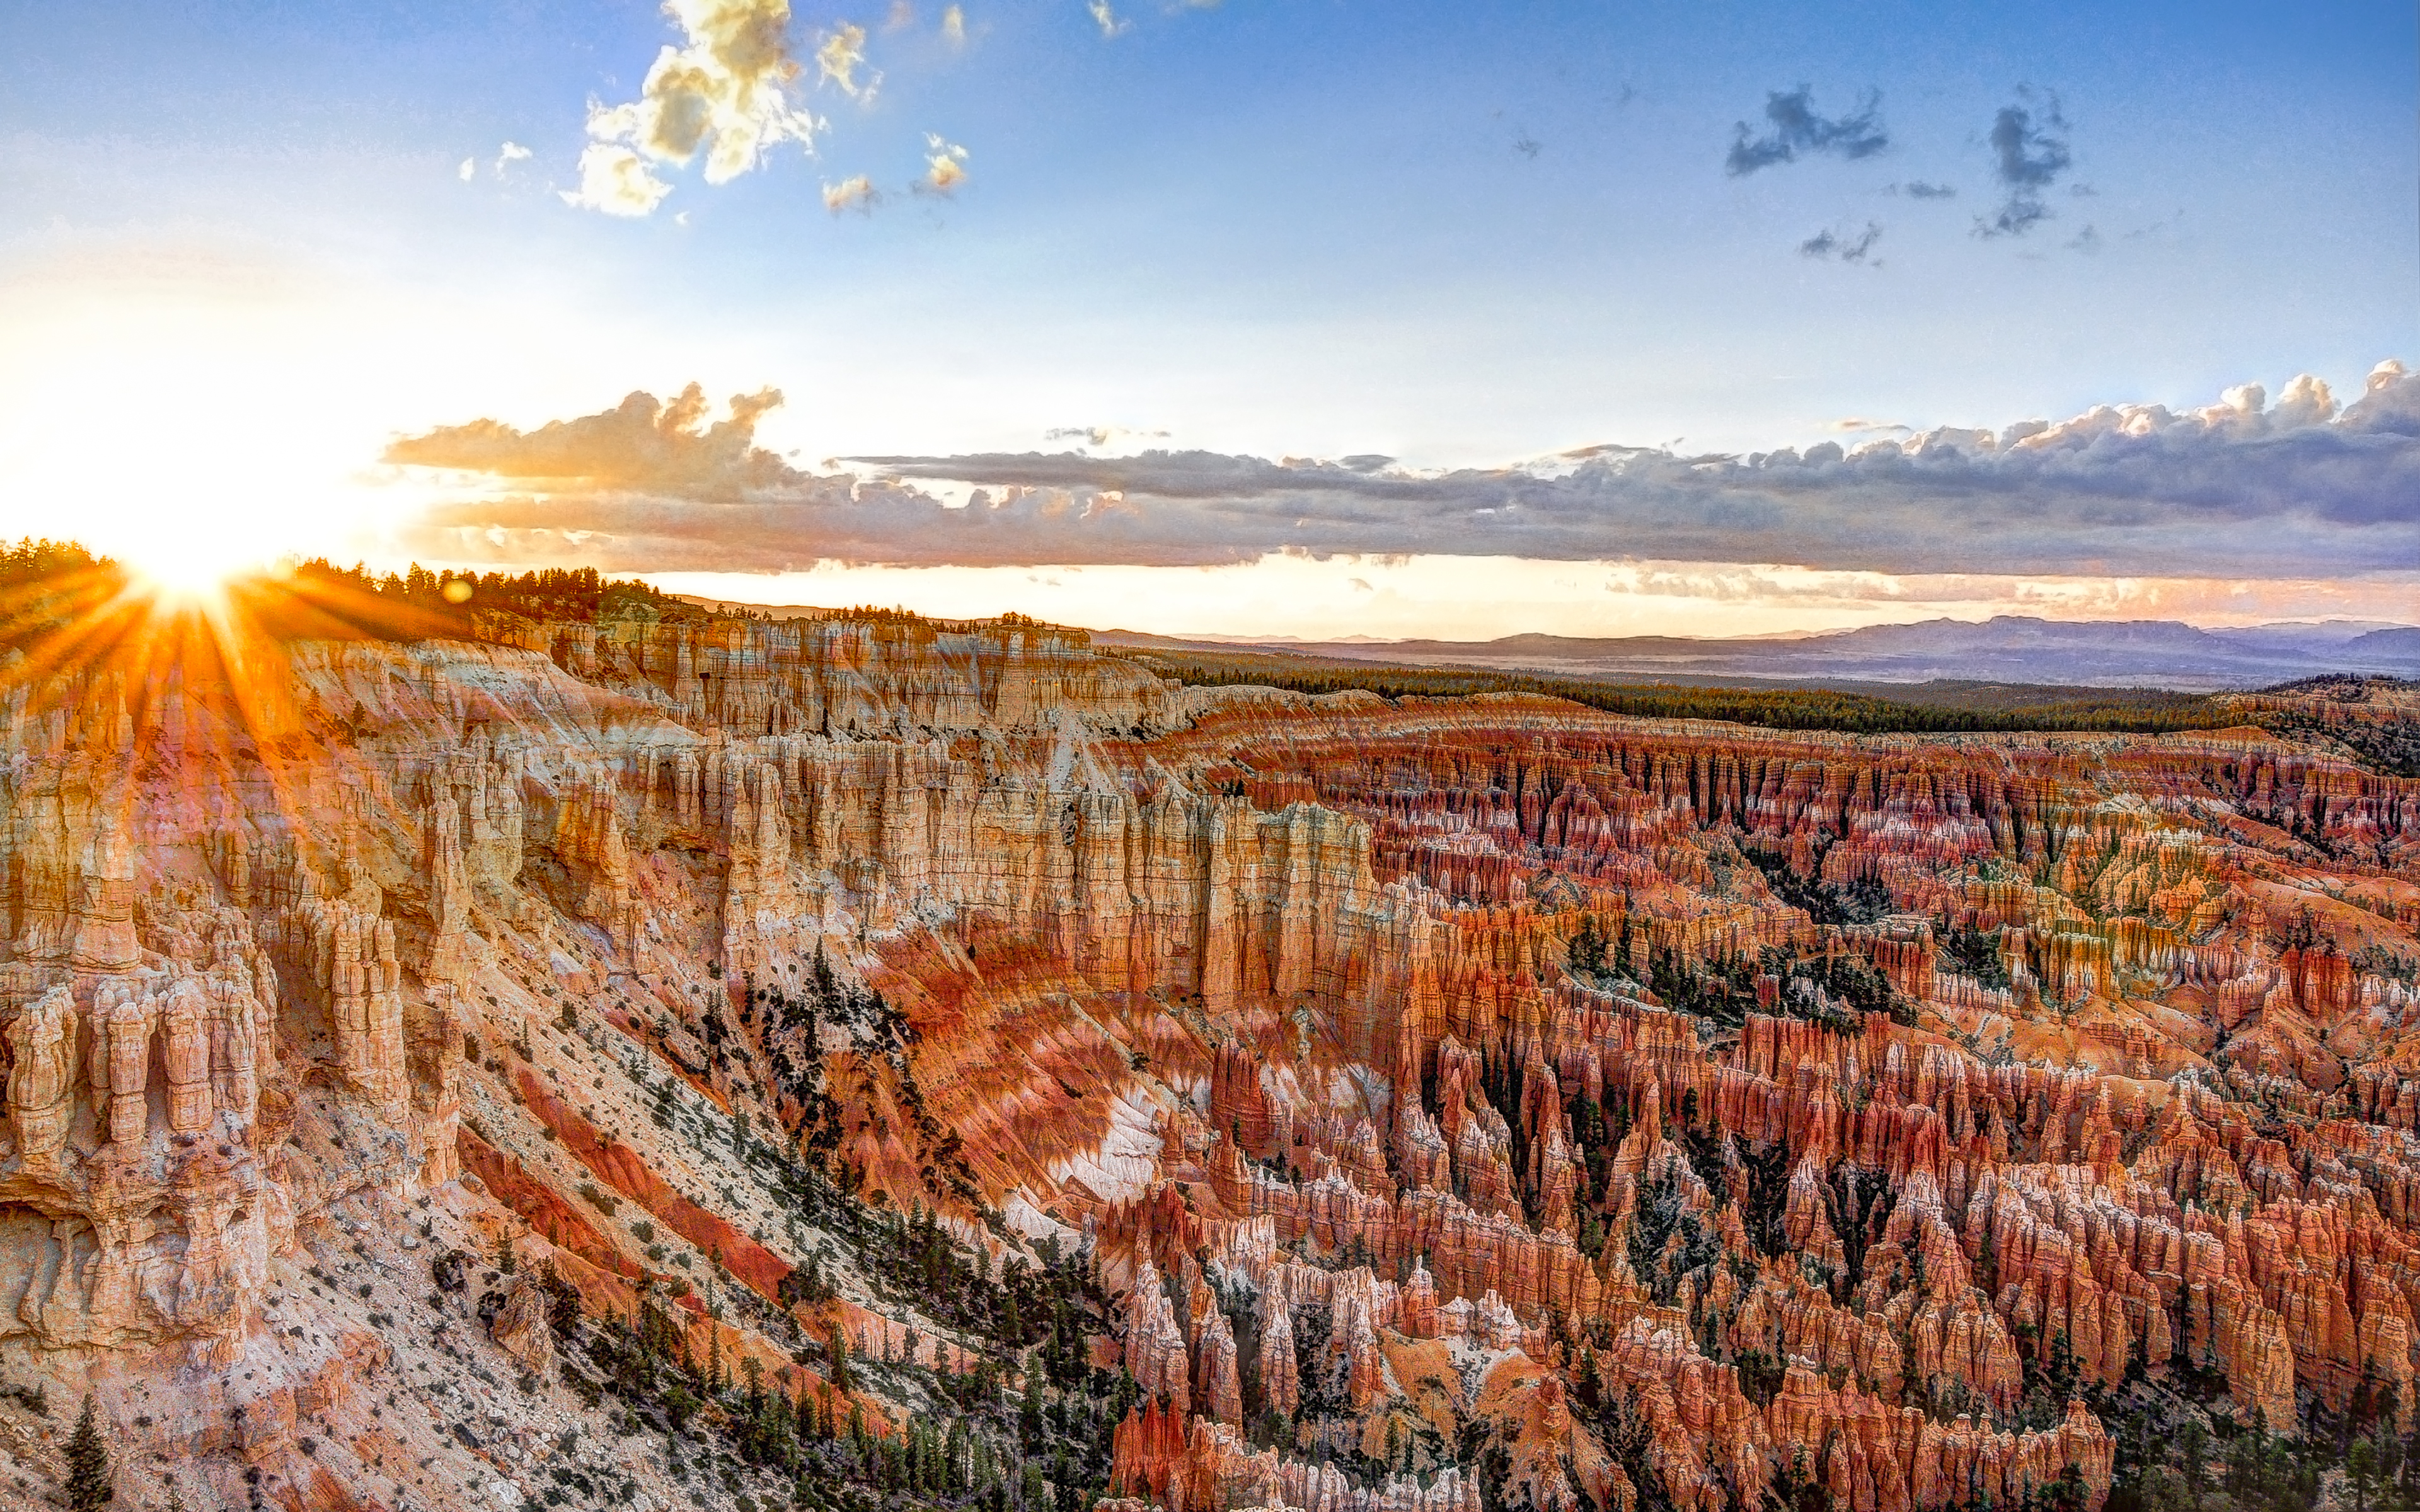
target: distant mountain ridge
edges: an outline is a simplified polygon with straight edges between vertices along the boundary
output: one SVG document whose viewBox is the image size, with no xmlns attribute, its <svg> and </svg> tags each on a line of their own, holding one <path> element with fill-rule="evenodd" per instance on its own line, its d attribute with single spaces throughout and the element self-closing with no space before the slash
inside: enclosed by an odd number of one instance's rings
<svg viewBox="0 0 2420 1512">
<path fill-rule="evenodd" d="M 2147 686 L 2202 691 L 2252 687 L 2334 671 L 2420 676 L 2420 627 L 2365 622 L 2306 622 L 2211 630 L 2175 621 L 2064 622 L 2032 616 L 1999 616 L 1980 623 L 1943 619 L 1804 636 L 1713 639 L 1672 637 L 1583 638 L 1528 633 L 1488 640 L 1200 640 L 1108 631 L 1095 638 L 1109 643 L 1170 646 L 1191 643 L 1234 651 L 1245 645 L 1336 658 L 1542 671 L 1564 675 L 1917 683 L 1946 679 L 2104 687 Z"/>
</svg>

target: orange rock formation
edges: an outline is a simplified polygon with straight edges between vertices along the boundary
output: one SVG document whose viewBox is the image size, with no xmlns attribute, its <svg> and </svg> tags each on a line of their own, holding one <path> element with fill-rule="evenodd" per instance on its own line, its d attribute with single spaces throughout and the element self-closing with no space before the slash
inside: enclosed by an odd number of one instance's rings
<svg viewBox="0 0 2420 1512">
<path fill-rule="evenodd" d="M 415 1390 L 350 1317 L 406 1302 L 326 1300 L 310 1278 L 349 1242 L 527 1245 L 603 1311 L 665 1296 L 667 1243 L 769 1321 L 727 1324 L 682 1287 L 698 1344 L 806 1380 L 779 1318 L 813 1246 L 680 1127 L 816 1147 L 864 1191 L 937 1212 L 1000 1262 L 1045 1239 L 1086 1250 L 1116 1305 L 1113 1357 L 1142 1393 L 1116 1437 L 1112 1489 L 1183 1512 L 1271 1504 L 1354 1512 L 1478 1512 L 1482 1489 L 1542 1508 L 1725 1507 L 1799 1476 L 1854 1512 L 2009 1504 L 2074 1468 L 2096 1506 L 2113 1477 L 2113 1435 L 2086 1396 L 2192 1375 L 2283 1431 L 2312 1403 L 2413 1423 L 2420 1278 L 2419 1058 L 2420 785 L 2245 735 L 1866 738 L 1623 719 L 1527 696 L 1430 702 L 1177 689 L 1062 632 L 841 619 L 539 625 L 505 643 L 262 642 L 242 659 L 23 671 L 0 703 L 0 1044 L 7 1056 L 0 1227 L 9 1360 L 101 1387 L 122 1420 L 163 1368 L 192 1389 L 140 1417 L 160 1450 L 213 1457 L 227 1495 L 247 1463 L 312 1505 L 388 1495 L 365 1451 L 303 1461 L 295 1391 Z M 755 1005 L 821 964 L 901 1016 L 895 1051 L 832 1025 L 782 1041 Z M 535 1375 L 555 1367 L 537 1289 L 518 1288 L 489 1335 Z M 412 1441 L 472 1476 L 526 1470 L 470 1428 Z M 369 1443 L 367 1409 L 321 1401 L 330 1437 Z M 803 1057 L 830 1106 L 798 1090 Z"/>
</svg>

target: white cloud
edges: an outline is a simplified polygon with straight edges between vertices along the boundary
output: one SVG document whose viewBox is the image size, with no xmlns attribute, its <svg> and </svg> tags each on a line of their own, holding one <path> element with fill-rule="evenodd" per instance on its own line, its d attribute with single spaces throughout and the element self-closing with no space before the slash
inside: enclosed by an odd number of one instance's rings
<svg viewBox="0 0 2420 1512">
<path fill-rule="evenodd" d="M 948 7 L 943 14 L 940 29 L 943 39 L 954 48 L 963 46 L 967 39 L 965 17 L 961 7 L 954 4 Z"/>
<path fill-rule="evenodd" d="M 1131 23 L 1116 16 L 1108 0 L 1088 0 L 1088 12 L 1098 27 L 1104 39 L 1112 39 L 1130 29 Z"/>
<path fill-rule="evenodd" d="M 843 23 L 824 38 L 816 53 L 816 60 L 822 80 L 834 84 L 850 98 L 870 100 L 880 82 L 880 73 L 872 73 L 861 86 L 856 70 L 865 66 L 864 43 L 866 35 L 862 26 Z"/>
<path fill-rule="evenodd" d="M 953 193 L 969 177 L 963 164 L 969 155 L 963 147 L 948 142 L 939 135 L 928 133 L 926 138 L 928 149 L 926 175 L 916 185 L 919 191 L 945 194 Z"/>
<path fill-rule="evenodd" d="M 671 189 L 641 160 L 686 165 L 703 152 L 706 182 L 722 184 L 759 165 L 768 150 L 785 141 L 797 141 L 811 150 L 819 121 L 791 102 L 788 91 L 801 69 L 788 48 L 788 0 L 667 0 L 665 8 L 681 25 L 687 46 L 663 48 L 646 76 L 639 100 L 615 106 L 592 104 L 586 130 L 593 140 L 582 158 L 582 187 L 564 196 L 568 203 L 614 214 L 645 215 Z"/>
<path fill-rule="evenodd" d="M 866 175 L 857 175 L 836 183 L 824 183 L 822 193 L 826 208 L 836 214 L 850 208 L 867 213 L 882 197 Z"/>
<path fill-rule="evenodd" d="M 513 163 L 528 160 L 534 155 L 533 150 L 509 140 L 503 143 L 492 169 L 499 177 L 503 177 Z"/>
<path fill-rule="evenodd" d="M 627 147 L 594 141 L 583 150 L 580 162 L 582 180 L 578 190 L 561 192 L 561 198 L 575 207 L 624 217 L 646 217 L 672 191 L 672 185 L 656 177 L 639 154 Z"/>
<path fill-rule="evenodd" d="M 465 158 L 459 166 L 458 177 L 466 184 L 474 178 L 476 172 L 476 162 L 474 159 Z"/>
</svg>

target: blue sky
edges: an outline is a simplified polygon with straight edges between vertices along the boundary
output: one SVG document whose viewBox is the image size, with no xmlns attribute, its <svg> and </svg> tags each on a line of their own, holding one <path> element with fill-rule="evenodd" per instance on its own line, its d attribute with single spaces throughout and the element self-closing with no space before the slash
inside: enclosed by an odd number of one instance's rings
<svg viewBox="0 0 2420 1512">
<path fill-rule="evenodd" d="M 961 45 L 929 0 L 914 10 L 800 8 L 789 16 L 794 108 L 823 118 L 813 158 L 789 142 L 729 182 L 657 163 L 672 193 L 647 217 L 571 207 L 590 105 L 632 101 L 659 49 L 687 39 L 652 4 L 24 6 L 0 16 L 0 318 L 16 337 L 1 354 L 0 490 L 16 495 L 11 532 L 71 512 L 100 535 L 158 536 L 157 494 L 189 483 L 292 535 L 350 531 L 375 551 L 439 484 L 380 465 L 388 440 L 489 415 L 520 427 L 609 409 L 629 391 L 783 392 L 756 440 L 797 459 L 1061 450 L 1053 427 L 1121 427 L 1104 450 L 1161 446 L 1272 457 L 1385 454 L 1416 470 L 1497 467 L 1594 442 L 1745 451 L 1820 442 L 1842 421 L 1996 428 L 2112 404 L 2211 405 L 2227 386 L 2316 374 L 2350 401 L 2381 359 L 2420 357 L 2414 11 L 2410 6 L 1938 6 L 1258 4 L 1120 7 L 1109 37 L 1079 0 L 964 5 Z M 1817 150 L 1742 177 L 1725 172 L 1737 122 L 1762 132 L 1768 95 L 1801 88 L 1834 120 L 1871 98 L 1883 149 L 1859 159 Z M 2064 149 L 2025 235 L 1974 234 L 2005 197 L 1990 132 L 2010 105 Z M 816 78 L 816 46 L 849 23 L 864 27 L 860 99 Z M 966 179 L 947 195 L 913 192 L 933 135 L 963 148 Z M 112 434 L 160 439 L 135 483 L 92 462 Z M 863 174 L 882 195 L 863 211 L 828 211 L 823 190 Z"/>
</svg>

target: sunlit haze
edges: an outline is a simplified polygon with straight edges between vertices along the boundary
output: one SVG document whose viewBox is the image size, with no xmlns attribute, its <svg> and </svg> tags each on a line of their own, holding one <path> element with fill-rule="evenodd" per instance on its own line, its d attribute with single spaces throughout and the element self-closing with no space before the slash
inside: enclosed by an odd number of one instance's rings
<svg viewBox="0 0 2420 1512">
<path fill-rule="evenodd" d="M 1924 618 L 2410 619 L 2420 583 L 2412 437 L 2414 16 L 2389 5 L 2291 15 L 2249 5 L 1862 10 L 1549 5 L 1480 13 L 1448 6 L 897 6 L 864 17 L 755 0 L 365 13 L 303 6 L 18 8 L 0 25 L 0 532 L 75 536 L 175 583 L 296 555 L 481 569 L 589 563 L 736 603 L 875 602 L 1182 633 L 1347 637 L 1784 633 Z M 781 39 L 761 75 L 700 40 L 741 21 Z M 706 59 L 718 85 L 677 100 L 648 69 L 661 49 Z M 666 406 L 633 443 L 626 394 Z"/>
</svg>

